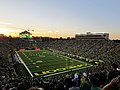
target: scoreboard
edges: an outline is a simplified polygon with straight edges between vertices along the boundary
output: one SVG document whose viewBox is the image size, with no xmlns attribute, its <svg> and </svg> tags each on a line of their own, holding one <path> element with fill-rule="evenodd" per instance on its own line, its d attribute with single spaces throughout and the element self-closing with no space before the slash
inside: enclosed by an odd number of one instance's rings
<svg viewBox="0 0 120 90">
<path fill-rule="evenodd" d="M 20 38 L 32 38 L 32 35 L 30 34 L 22 34 L 21 33 Z"/>
</svg>

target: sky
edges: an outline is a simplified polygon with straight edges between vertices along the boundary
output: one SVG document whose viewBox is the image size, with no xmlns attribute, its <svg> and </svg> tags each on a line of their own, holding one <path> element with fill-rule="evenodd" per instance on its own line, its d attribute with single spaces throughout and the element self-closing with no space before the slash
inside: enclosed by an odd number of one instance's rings
<svg viewBox="0 0 120 90">
<path fill-rule="evenodd" d="M 120 39 L 120 0 L 0 0 L 0 33 L 8 35 L 17 36 L 18 36 L 20 32 L 24 31 L 29 29 L 33 36 L 41 36 L 60 37 L 74 37 L 77 33 L 83 34 L 87 32 L 106 32 L 110 34 L 110 39 Z"/>
</svg>

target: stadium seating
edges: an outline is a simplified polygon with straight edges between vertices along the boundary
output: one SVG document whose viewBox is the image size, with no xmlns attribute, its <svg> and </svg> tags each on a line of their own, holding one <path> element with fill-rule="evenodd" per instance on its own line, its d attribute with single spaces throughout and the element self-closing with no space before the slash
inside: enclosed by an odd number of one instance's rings
<svg viewBox="0 0 120 90">
<path fill-rule="evenodd" d="M 0 56 L 0 90 L 27 90 L 32 87 L 37 87 L 46 90 L 68 90 L 74 85 L 72 84 L 76 84 L 76 87 L 83 88 L 85 84 L 86 86 L 87 84 L 88 88 L 87 90 L 89 90 L 89 86 L 95 85 L 102 88 L 104 85 L 108 83 L 107 80 L 107 73 L 111 71 L 111 65 L 112 63 L 116 63 L 118 65 L 118 69 L 120 65 L 120 43 L 117 43 L 111 40 L 81 40 L 69 39 L 61 40 L 41 41 L 31 42 L 27 40 L 23 40 L 18 38 L 13 38 L 3 37 L 1 38 L 0 39 L 0 51 L 1 49 Z M 14 66 L 16 62 L 13 58 L 14 52 L 15 50 L 19 50 L 21 48 L 28 48 L 26 47 L 32 48 L 33 44 L 37 44 L 38 47 L 43 48 L 52 48 L 50 49 L 61 51 L 61 52 L 79 56 L 86 58 L 85 60 L 87 59 L 91 59 L 97 61 L 101 60 L 103 62 L 97 66 L 87 69 L 82 71 L 82 70 L 77 72 L 78 77 L 76 79 L 75 73 L 70 73 L 49 77 L 43 78 L 45 77 L 33 77 L 21 76 L 17 75 L 16 70 L 15 72 Z M 85 73 L 87 74 L 82 74 Z M 97 82 L 99 83 L 94 83 Z"/>
</svg>

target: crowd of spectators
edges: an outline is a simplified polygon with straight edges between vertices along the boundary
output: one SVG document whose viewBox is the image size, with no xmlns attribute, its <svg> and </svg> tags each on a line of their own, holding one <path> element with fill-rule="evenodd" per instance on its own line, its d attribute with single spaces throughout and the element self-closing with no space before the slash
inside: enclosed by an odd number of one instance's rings
<svg viewBox="0 0 120 90">
<path fill-rule="evenodd" d="M 49 44 L 45 44 L 50 48 L 61 51 L 71 54 L 81 56 L 88 59 L 99 60 L 104 62 L 104 64 L 102 64 L 106 70 L 109 70 L 111 63 L 113 63 L 113 62 L 118 64 L 120 67 L 120 60 L 119 62 L 120 56 L 120 44 L 118 43 L 116 43 L 111 40 L 73 40 L 69 39 L 71 40 L 60 40 L 50 41 Z M 103 68 L 103 66 L 100 66 L 102 67 L 98 69 L 102 70 L 100 69 Z"/>
<path fill-rule="evenodd" d="M 29 40 L 22 40 L 18 38 L 13 38 L 4 37 L 0 38 L 0 51 L 1 49 L 0 56 L 0 90 L 102 90 L 103 87 L 103 90 L 118 90 L 120 89 L 115 88 L 116 86 L 119 87 L 118 83 L 120 83 L 117 76 L 120 75 L 119 73 L 114 77 L 112 77 L 109 81 L 110 73 L 108 73 L 112 70 L 114 69 L 113 68 L 111 69 L 111 63 L 112 64 L 112 66 L 116 66 L 114 70 L 118 70 L 119 72 L 120 60 L 119 62 L 120 56 L 120 44 L 118 43 L 116 43 L 111 40 L 78 40 L 72 39 L 62 40 L 58 40 L 40 41 L 35 41 L 30 42 Z M 14 62 L 11 56 L 14 50 L 21 48 L 30 48 L 36 46 L 37 43 L 37 46 L 44 48 L 50 48 L 52 49 L 61 51 L 69 54 L 76 55 L 86 58 L 95 60 L 99 60 L 103 61 L 103 64 L 101 64 L 90 69 L 88 69 L 84 71 L 79 71 L 75 73 L 71 73 L 60 75 L 49 77 L 44 78 L 44 77 L 27 77 L 18 76 L 15 71 L 14 66 L 15 63 Z M 116 64 L 113 64 L 112 63 L 114 63 Z"/>
</svg>

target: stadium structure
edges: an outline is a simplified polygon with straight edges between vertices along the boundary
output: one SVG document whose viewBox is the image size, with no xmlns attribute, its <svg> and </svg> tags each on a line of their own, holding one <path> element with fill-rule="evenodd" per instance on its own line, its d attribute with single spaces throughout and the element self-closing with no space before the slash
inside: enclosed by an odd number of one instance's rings
<svg viewBox="0 0 120 90">
<path fill-rule="evenodd" d="M 32 33 L 29 32 L 25 30 L 26 31 L 24 31 L 20 33 L 19 34 L 20 38 L 25 38 L 23 39 L 28 38 L 26 39 L 32 38 Z"/>
<path fill-rule="evenodd" d="M 109 81 L 108 76 L 108 72 L 112 71 L 111 70 L 111 64 L 114 63 L 118 66 L 117 70 L 119 70 L 120 66 L 120 42 L 119 40 L 115 41 L 109 39 L 109 34 L 107 33 L 94 33 L 87 33 L 87 37 L 88 38 L 80 39 L 70 38 L 64 39 L 60 38 L 54 39 L 46 39 L 46 37 L 40 37 L 41 41 L 38 37 L 32 40 L 26 39 L 25 40 L 20 38 L 1 36 L 0 39 L 0 51 L 1 49 L 0 56 L 0 72 L 1 80 L 0 78 L 1 86 L 0 90 L 4 90 L 4 88 L 13 88 L 15 87 L 21 90 L 27 90 L 32 86 L 36 86 L 44 88 L 44 90 L 69 90 L 71 86 L 67 86 L 72 84 L 74 80 L 77 84 L 77 86 L 81 86 L 81 82 L 80 84 L 79 81 L 83 82 L 85 79 L 88 80 L 92 79 L 93 80 L 96 85 L 100 84 L 105 85 L 103 84 Z M 31 33 L 25 32 L 21 33 L 22 34 L 29 34 Z M 93 82 L 91 81 L 86 81 L 91 83 Z M 86 89 L 89 90 L 91 89 Z"/>
<path fill-rule="evenodd" d="M 76 34 L 75 37 L 77 39 L 104 39 L 109 40 L 109 33 L 94 33 L 88 32 L 85 34 Z"/>
<path fill-rule="evenodd" d="M 4 34 L 0 34 L 0 37 L 5 37 L 5 35 Z"/>
<path fill-rule="evenodd" d="M 14 58 L 17 63 L 21 63 L 25 70 L 26 74 L 32 77 L 45 77 L 52 76 L 65 73 L 71 72 L 78 71 L 82 69 L 90 68 L 101 63 L 101 61 L 104 62 L 104 61 L 97 58 L 92 58 L 88 56 L 85 55 L 86 52 L 82 53 L 81 54 L 81 55 L 74 53 L 73 53 L 67 51 L 66 53 L 66 49 L 61 50 L 57 49 L 58 48 L 60 48 L 60 46 L 59 46 L 56 48 L 52 47 L 50 47 L 50 45 L 54 46 L 53 45 L 54 42 L 59 43 L 59 41 L 63 42 L 63 43 L 68 42 L 68 45 L 69 45 L 69 39 L 64 41 L 64 40 L 61 41 L 61 39 L 56 42 L 56 40 L 52 39 L 54 40 L 44 41 L 36 41 L 34 42 L 39 42 L 39 45 L 38 43 L 30 42 L 31 46 L 31 48 L 28 44 L 29 47 L 25 47 L 19 48 L 19 50 L 14 52 Z M 76 34 L 76 39 L 81 39 L 79 40 L 87 39 L 88 41 L 88 43 L 94 42 L 94 41 L 98 43 L 101 41 L 108 40 L 109 40 L 109 34 L 107 33 L 94 33 L 88 32 L 85 34 L 79 34 L 81 35 Z M 32 34 L 30 32 L 26 31 L 20 33 L 20 38 L 31 38 L 32 36 Z M 39 46 L 40 43 L 44 43 L 46 42 L 47 44 L 45 46 L 41 44 L 43 46 Z M 77 40 L 72 40 L 71 38 L 70 42 L 77 42 Z M 81 43 L 84 44 L 83 40 Z M 69 47 L 67 48 L 71 47 L 71 46 L 67 46 Z M 15 67 L 19 67 L 17 66 L 15 65 Z M 93 44 L 94 45 L 90 47 L 92 47 L 95 45 Z M 94 55 L 91 56 L 95 57 Z M 72 51 L 74 52 L 76 50 Z M 89 52 L 89 47 L 88 50 Z M 23 69 L 22 71 L 24 71 Z M 28 42 L 29 44 L 29 41 Z M 64 49 L 64 46 L 63 47 Z"/>
</svg>

